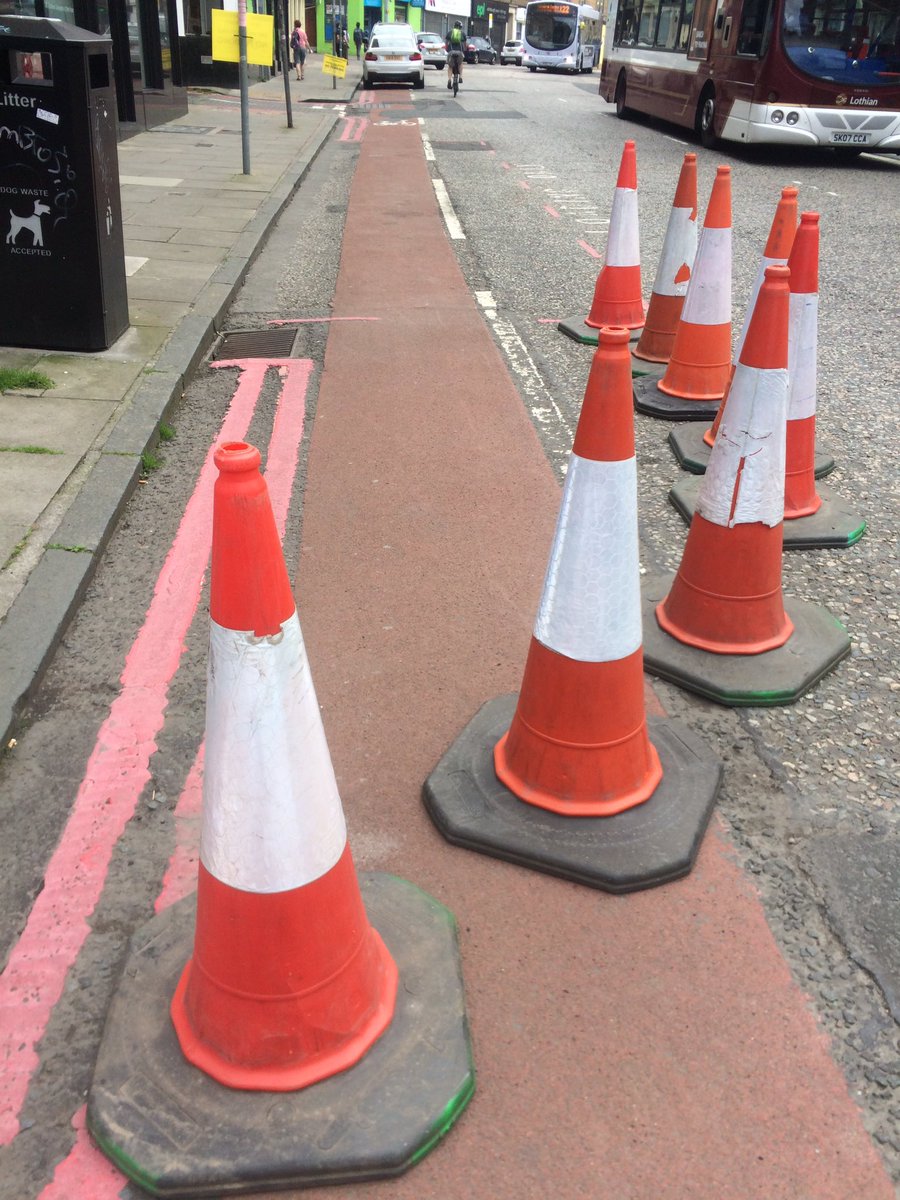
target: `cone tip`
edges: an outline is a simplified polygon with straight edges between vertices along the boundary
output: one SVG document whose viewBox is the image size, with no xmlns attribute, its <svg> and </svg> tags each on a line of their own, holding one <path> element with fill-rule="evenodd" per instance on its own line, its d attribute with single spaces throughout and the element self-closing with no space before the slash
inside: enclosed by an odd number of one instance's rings
<svg viewBox="0 0 900 1200">
<path fill-rule="evenodd" d="M 801 224 L 812 225 L 818 225 L 820 220 L 820 214 L 816 212 L 802 212 L 800 218 Z"/>
<path fill-rule="evenodd" d="M 786 186 L 782 188 L 781 196 L 783 200 L 789 201 L 797 198 L 799 194 L 799 188 L 796 186 Z"/>
<path fill-rule="evenodd" d="M 219 445 L 216 449 L 214 455 L 214 462 L 220 472 L 240 472 L 258 469 L 261 463 L 261 456 L 258 449 L 245 442 L 227 442 Z"/>
<path fill-rule="evenodd" d="M 624 327 L 618 326 L 604 326 L 599 330 L 598 339 L 598 344 L 603 344 L 613 346 L 627 344 L 630 338 L 630 330 Z"/>
<path fill-rule="evenodd" d="M 774 283 L 787 282 L 790 277 L 790 268 L 784 265 L 772 265 L 765 268 L 765 281 Z"/>
</svg>

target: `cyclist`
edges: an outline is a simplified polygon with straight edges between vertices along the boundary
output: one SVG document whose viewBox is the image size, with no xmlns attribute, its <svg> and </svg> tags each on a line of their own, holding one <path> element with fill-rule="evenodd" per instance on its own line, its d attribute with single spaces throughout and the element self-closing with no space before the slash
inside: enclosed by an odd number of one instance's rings
<svg viewBox="0 0 900 1200">
<path fill-rule="evenodd" d="M 453 63 L 455 57 L 458 67 L 459 84 L 462 82 L 464 57 L 465 38 L 460 21 L 457 20 L 447 36 L 446 43 L 448 52 L 447 67 L 448 71 L 447 82 L 447 88 L 452 89 Z"/>
</svg>

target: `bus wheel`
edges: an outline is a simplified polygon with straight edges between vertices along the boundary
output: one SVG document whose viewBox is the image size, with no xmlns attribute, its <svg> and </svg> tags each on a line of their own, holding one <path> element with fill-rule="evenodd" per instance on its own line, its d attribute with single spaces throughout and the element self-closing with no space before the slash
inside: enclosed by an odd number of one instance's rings
<svg viewBox="0 0 900 1200">
<path fill-rule="evenodd" d="M 621 119 L 627 118 L 628 113 L 628 109 L 625 103 L 626 85 L 626 78 L 623 71 L 618 77 L 614 99 L 617 116 Z"/>
<path fill-rule="evenodd" d="M 713 88 L 707 88 L 702 94 L 698 107 L 695 127 L 704 148 L 713 149 L 716 145 L 718 140 L 714 131 L 715 111 L 715 92 Z"/>
</svg>

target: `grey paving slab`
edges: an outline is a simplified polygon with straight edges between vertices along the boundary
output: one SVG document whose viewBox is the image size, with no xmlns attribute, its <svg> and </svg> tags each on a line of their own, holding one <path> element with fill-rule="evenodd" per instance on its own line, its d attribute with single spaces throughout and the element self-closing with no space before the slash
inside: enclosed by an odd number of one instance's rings
<svg viewBox="0 0 900 1200">
<path fill-rule="evenodd" d="M 0 445 L 14 447 L 37 446 L 68 453 L 87 450 L 114 411 L 118 401 L 75 398 L 62 398 L 54 392 L 47 392 L 38 397 L 21 397 L 8 394 L 0 396 Z M 0 511 L 5 507 L 7 487 L 0 499 Z M 8 479 L 4 472 L 4 483 Z"/>
<path fill-rule="evenodd" d="M 49 376 L 54 381 L 55 387 L 48 395 L 59 401 L 63 399 L 76 398 L 91 400 L 119 400 L 130 389 L 145 363 L 142 359 L 122 360 L 89 356 L 47 355 L 38 360 L 37 369 Z"/>
</svg>

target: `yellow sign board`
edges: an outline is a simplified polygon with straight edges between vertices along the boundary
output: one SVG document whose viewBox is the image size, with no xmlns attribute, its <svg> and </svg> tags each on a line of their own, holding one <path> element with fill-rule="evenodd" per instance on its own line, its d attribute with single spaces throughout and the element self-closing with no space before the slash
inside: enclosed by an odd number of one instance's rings
<svg viewBox="0 0 900 1200">
<path fill-rule="evenodd" d="M 346 77 L 347 65 L 347 61 L 343 57 L 325 54 L 323 57 L 323 73 L 332 75 L 341 78 Z"/>
<path fill-rule="evenodd" d="M 237 12 L 212 9 L 212 56 L 215 61 L 239 62 L 239 20 Z M 272 64 L 273 56 L 274 16 L 247 12 L 247 60 L 249 64 L 267 66 Z"/>
</svg>

